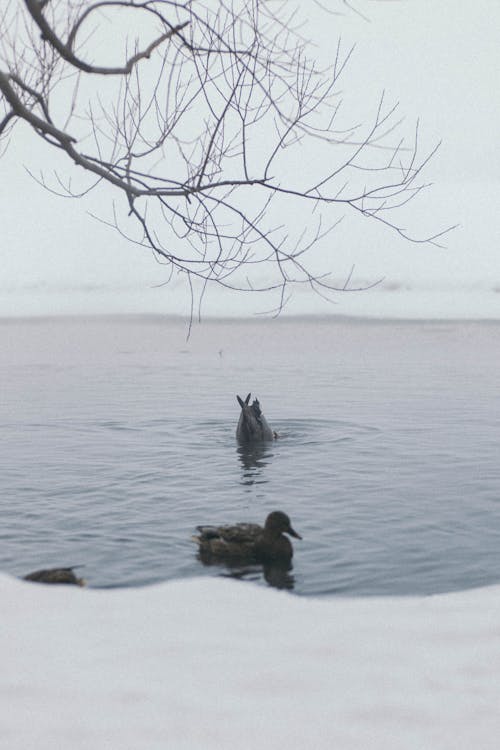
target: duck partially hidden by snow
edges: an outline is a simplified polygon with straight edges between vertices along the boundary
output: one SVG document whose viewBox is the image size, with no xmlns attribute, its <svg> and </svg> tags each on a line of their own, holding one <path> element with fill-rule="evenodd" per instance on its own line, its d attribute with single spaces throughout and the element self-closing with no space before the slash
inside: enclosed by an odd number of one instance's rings
<svg viewBox="0 0 500 750">
<path fill-rule="evenodd" d="M 223 562 L 228 564 L 249 563 L 265 563 L 289 564 L 293 555 L 293 547 L 286 534 L 298 539 L 303 539 L 292 527 L 288 515 L 281 511 L 273 511 L 267 517 L 264 527 L 253 523 L 238 523 L 234 525 L 218 526 L 198 526 L 199 535 L 193 537 L 199 546 L 200 557 L 204 563 Z"/>
<path fill-rule="evenodd" d="M 251 394 L 249 393 L 244 401 L 237 394 L 237 400 L 241 408 L 241 411 L 237 427 L 236 434 L 237 440 L 241 443 L 247 443 L 265 441 L 270 441 L 276 438 L 277 434 L 273 431 L 267 422 L 261 410 L 259 401 L 255 398 L 251 405 L 249 405 Z"/>
<path fill-rule="evenodd" d="M 67 584 L 72 585 L 85 586 L 85 580 L 76 576 L 71 567 L 65 568 L 45 569 L 35 571 L 23 577 L 23 580 L 49 584 Z"/>
</svg>

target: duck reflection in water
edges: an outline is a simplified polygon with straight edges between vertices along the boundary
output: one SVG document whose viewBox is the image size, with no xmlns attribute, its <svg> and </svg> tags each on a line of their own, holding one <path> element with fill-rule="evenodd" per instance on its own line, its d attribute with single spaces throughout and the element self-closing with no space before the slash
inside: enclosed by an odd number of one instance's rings
<svg viewBox="0 0 500 750">
<path fill-rule="evenodd" d="M 267 564 L 238 567 L 232 567 L 229 563 L 225 563 L 228 571 L 222 574 L 225 577 L 241 580 L 252 581 L 258 580 L 262 573 L 266 582 L 271 586 L 278 589 L 287 590 L 293 590 L 295 583 L 295 579 L 291 571 L 293 567 L 291 563 L 285 564 Z M 204 564 L 217 564 L 221 565 L 221 563 L 210 562 Z"/>
<path fill-rule="evenodd" d="M 237 452 L 244 470 L 244 484 L 253 483 L 261 474 L 262 470 L 268 463 L 268 459 L 273 457 L 272 448 L 268 443 L 250 443 L 238 445 Z"/>
<path fill-rule="evenodd" d="M 192 538 L 199 545 L 199 558 L 205 564 L 223 564 L 232 569 L 234 577 L 246 577 L 254 571 L 256 564 L 262 564 L 264 571 L 264 575 L 269 584 L 281 588 L 293 588 L 293 577 L 288 574 L 292 567 L 293 547 L 287 535 L 300 539 L 302 538 L 292 527 L 289 517 L 283 511 L 274 511 L 268 515 L 264 527 L 253 523 L 238 523 L 234 525 L 217 526 L 197 526 L 198 534 Z"/>
</svg>

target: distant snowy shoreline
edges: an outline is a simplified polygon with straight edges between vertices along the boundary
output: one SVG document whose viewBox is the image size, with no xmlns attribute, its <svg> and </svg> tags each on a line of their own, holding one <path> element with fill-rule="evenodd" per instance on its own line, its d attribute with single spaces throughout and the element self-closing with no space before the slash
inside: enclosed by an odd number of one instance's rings
<svg viewBox="0 0 500 750">
<path fill-rule="evenodd" d="M 297 291 L 278 317 L 349 317 L 373 319 L 500 319 L 500 283 L 471 284 L 470 286 L 434 285 L 413 286 L 402 282 L 386 283 L 366 290 L 353 292 L 339 292 L 330 304 L 311 294 Z M 123 315 L 188 317 L 190 309 L 189 295 L 177 289 L 167 292 L 163 289 L 138 284 L 123 287 L 101 286 L 91 287 L 85 286 L 65 287 L 36 285 L 31 287 L 5 287 L 0 290 L 0 319 L 15 317 L 91 316 Z M 264 303 L 259 307 L 258 300 L 250 295 L 235 295 L 235 308 L 223 303 L 220 295 L 208 295 L 201 309 L 203 319 L 272 319 L 272 315 L 266 313 L 270 306 Z"/>
<path fill-rule="evenodd" d="M 383 315 L 361 313 L 357 314 L 353 313 L 349 314 L 336 311 L 329 313 L 288 313 L 284 312 L 277 317 L 258 315 L 202 315 L 201 320 L 194 321 L 194 326 L 214 324 L 264 325 L 283 324 L 289 325 L 298 322 L 305 324 L 323 323 L 356 324 L 439 324 L 443 323 L 458 324 L 462 323 L 483 324 L 500 324 L 500 309 L 492 308 L 485 309 L 483 314 L 457 315 L 450 316 L 440 315 L 401 316 L 396 313 Z M 119 324 L 128 322 L 161 324 L 166 323 L 183 326 L 189 323 L 189 317 L 182 314 L 153 312 L 59 312 L 61 313 L 11 314 L 0 314 L 0 324 L 19 323 L 67 322 L 76 321 L 111 322 Z M 498 301 L 500 307 L 500 297 Z"/>
</svg>

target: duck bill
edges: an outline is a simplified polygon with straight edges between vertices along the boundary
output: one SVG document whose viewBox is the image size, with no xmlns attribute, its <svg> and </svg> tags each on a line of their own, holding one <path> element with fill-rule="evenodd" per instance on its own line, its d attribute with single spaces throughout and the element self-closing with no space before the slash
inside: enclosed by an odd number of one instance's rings
<svg viewBox="0 0 500 750">
<path fill-rule="evenodd" d="M 291 536 L 298 539 L 302 539 L 301 535 L 299 535 L 290 525 L 286 533 L 287 533 Z"/>
</svg>

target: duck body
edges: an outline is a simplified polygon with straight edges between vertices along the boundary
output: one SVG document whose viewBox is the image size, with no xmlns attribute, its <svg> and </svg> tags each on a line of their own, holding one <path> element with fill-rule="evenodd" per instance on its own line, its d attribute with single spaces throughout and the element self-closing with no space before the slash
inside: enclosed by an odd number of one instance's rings
<svg viewBox="0 0 500 750">
<path fill-rule="evenodd" d="M 268 515 L 264 527 L 253 523 L 241 523 L 216 527 L 212 526 L 197 526 L 199 534 L 193 538 L 199 545 L 201 559 L 205 562 L 215 562 L 280 563 L 289 564 L 293 555 L 293 548 L 291 542 L 285 534 L 301 539 L 300 535 L 292 528 L 289 517 L 281 511 L 274 511 Z"/>
<path fill-rule="evenodd" d="M 259 401 L 255 398 L 251 405 L 250 402 L 251 394 L 249 393 L 244 401 L 238 395 L 237 400 L 241 408 L 241 411 L 237 427 L 236 434 L 237 440 L 241 443 L 246 443 L 266 441 L 271 441 L 275 439 L 276 435 L 267 422 L 261 410 Z"/>
<path fill-rule="evenodd" d="M 23 577 L 23 580 L 49 584 L 67 584 L 72 585 L 85 586 L 85 582 L 84 579 L 78 578 L 73 571 L 73 568 L 69 567 L 65 568 L 46 569 L 35 571 Z"/>
</svg>

